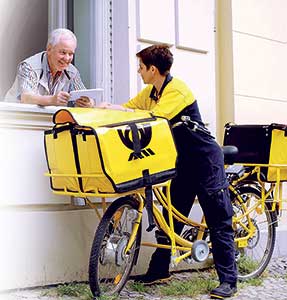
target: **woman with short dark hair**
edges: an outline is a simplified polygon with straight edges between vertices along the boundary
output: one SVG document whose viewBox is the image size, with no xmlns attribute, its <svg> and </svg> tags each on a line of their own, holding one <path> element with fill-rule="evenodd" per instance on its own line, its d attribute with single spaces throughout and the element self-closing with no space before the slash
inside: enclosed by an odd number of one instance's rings
<svg viewBox="0 0 287 300">
<path fill-rule="evenodd" d="M 214 298 L 223 298 L 232 296 L 236 292 L 237 272 L 235 260 L 234 237 L 232 222 L 233 211 L 228 190 L 228 184 L 225 173 L 222 150 L 206 128 L 201 118 L 197 102 L 188 86 L 182 81 L 171 76 L 170 71 L 173 61 L 173 56 L 167 45 L 153 45 L 138 52 L 139 64 L 138 72 L 147 86 L 133 98 L 121 106 L 104 103 L 100 107 L 125 110 L 147 110 L 158 116 L 166 117 L 173 126 L 181 121 L 183 116 L 198 125 L 191 130 L 187 125 L 174 126 L 173 131 L 178 152 L 177 175 L 171 182 L 171 200 L 174 207 L 183 214 L 188 216 L 196 195 L 203 210 L 209 230 L 213 257 L 220 283 L 218 287 L 212 290 L 210 295 Z M 146 285 L 164 281 L 170 279 L 169 267 L 171 250 L 167 249 L 157 248 L 152 256 L 147 273 L 137 279 Z M 184 225 L 175 220 L 174 224 L 176 233 L 180 234 Z M 160 237 L 160 243 L 164 243 L 164 237 Z M 163 212 L 167 220 L 167 211 Z"/>
</svg>

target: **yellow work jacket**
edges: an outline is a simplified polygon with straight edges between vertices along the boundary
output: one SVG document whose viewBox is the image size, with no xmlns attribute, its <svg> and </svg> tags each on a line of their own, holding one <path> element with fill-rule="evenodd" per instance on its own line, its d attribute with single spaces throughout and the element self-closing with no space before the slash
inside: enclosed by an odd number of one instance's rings
<svg viewBox="0 0 287 300">
<path fill-rule="evenodd" d="M 133 98 L 123 105 L 125 107 L 138 110 L 146 110 L 150 111 L 155 115 L 164 117 L 170 120 L 180 113 L 183 109 L 195 102 L 194 96 L 188 86 L 182 81 L 176 78 L 172 78 L 167 84 L 164 88 L 160 97 L 157 101 L 151 98 L 151 93 L 154 85 L 149 85 L 146 87 Z"/>
</svg>

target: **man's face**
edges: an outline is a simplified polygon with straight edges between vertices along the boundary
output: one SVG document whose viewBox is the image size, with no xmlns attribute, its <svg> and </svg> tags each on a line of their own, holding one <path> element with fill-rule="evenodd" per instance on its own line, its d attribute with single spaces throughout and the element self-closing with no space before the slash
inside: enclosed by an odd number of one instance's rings
<svg viewBox="0 0 287 300">
<path fill-rule="evenodd" d="M 139 65 L 138 72 L 141 76 L 144 83 L 147 84 L 152 84 L 153 82 L 152 80 L 154 77 L 153 67 L 151 66 L 148 70 L 145 64 L 139 58 Z"/>
<path fill-rule="evenodd" d="M 63 71 L 68 68 L 69 65 L 73 59 L 76 47 L 76 43 L 73 39 L 61 38 L 58 44 L 52 46 L 50 43 L 47 48 L 47 54 L 49 66 L 53 74 L 59 71 Z"/>
</svg>

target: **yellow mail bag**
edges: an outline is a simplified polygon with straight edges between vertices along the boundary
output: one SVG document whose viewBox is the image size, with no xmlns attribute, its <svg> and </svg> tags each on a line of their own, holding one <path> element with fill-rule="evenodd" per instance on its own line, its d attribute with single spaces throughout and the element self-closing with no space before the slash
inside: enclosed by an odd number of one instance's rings
<svg viewBox="0 0 287 300">
<path fill-rule="evenodd" d="M 163 182 L 174 177 L 176 173 L 175 169 L 177 153 L 169 123 L 166 119 L 153 116 L 147 112 L 130 112 L 102 109 L 74 108 L 68 108 L 57 111 L 53 117 L 55 125 L 51 130 L 45 130 L 45 151 L 50 177 L 51 188 L 56 191 L 95 193 L 121 193 Z"/>
</svg>

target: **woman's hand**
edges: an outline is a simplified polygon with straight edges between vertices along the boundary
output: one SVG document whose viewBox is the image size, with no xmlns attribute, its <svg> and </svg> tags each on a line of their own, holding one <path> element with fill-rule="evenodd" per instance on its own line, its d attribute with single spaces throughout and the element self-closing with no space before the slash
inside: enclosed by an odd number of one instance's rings
<svg viewBox="0 0 287 300">
<path fill-rule="evenodd" d="M 97 107 L 97 108 L 110 109 L 123 111 L 128 112 L 132 112 L 135 110 L 127 108 L 121 105 L 108 103 L 109 102 L 101 102 Z"/>
<path fill-rule="evenodd" d="M 101 108 L 102 108 L 106 109 L 111 107 L 112 104 L 105 101 L 103 102 L 102 102 L 96 107 Z"/>
</svg>

